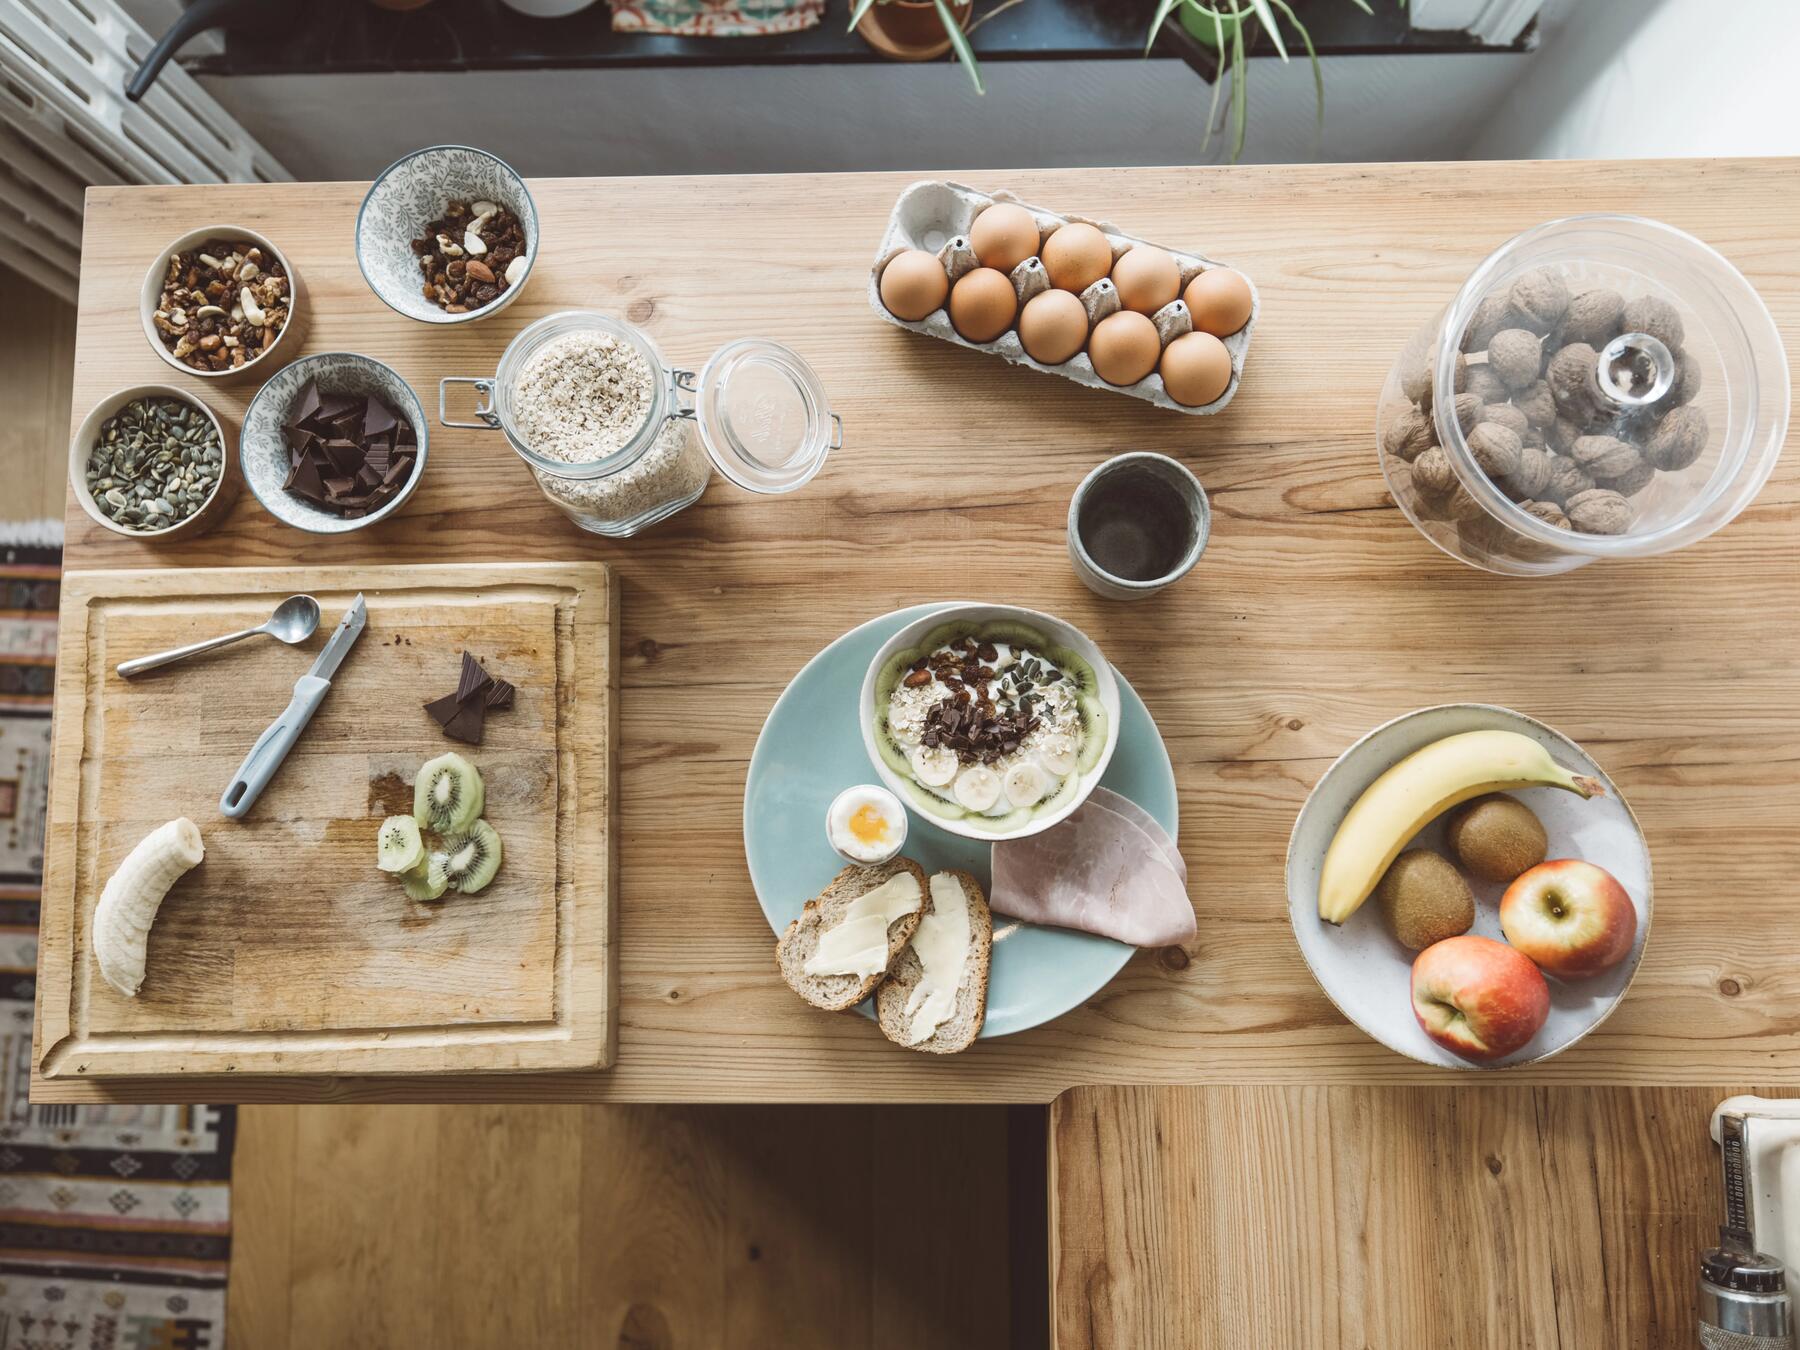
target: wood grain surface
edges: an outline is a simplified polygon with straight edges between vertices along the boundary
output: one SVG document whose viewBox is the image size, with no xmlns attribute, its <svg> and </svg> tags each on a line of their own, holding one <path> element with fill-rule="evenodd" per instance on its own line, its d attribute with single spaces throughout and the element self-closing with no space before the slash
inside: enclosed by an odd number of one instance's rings
<svg viewBox="0 0 1800 1350">
<path fill-rule="evenodd" d="M 0 296 L 4 297 L 8 321 L 0 326 L 0 397 L 4 397 L 7 415 L 0 419 L 0 477 L 6 488 L 0 494 L 0 522 L 60 519 L 65 501 L 71 392 L 74 375 L 76 308 L 0 264 Z"/>
<path fill-rule="evenodd" d="M 609 570 L 594 563 L 65 573 L 40 965 L 40 1036 L 33 1067 L 45 1077 L 203 1073 L 428 1072 L 604 1067 L 614 1044 L 610 784 L 614 607 Z M 413 812 L 412 782 L 425 762 L 452 749 L 465 754 L 483 774 L 487 817 L 505 845 L 499 875 L 479 894 L 415 903 L 375 863 L 375 828 L 385 816 Z M 200 824 L 207 857 L 169 892 L 150 937 L 145 985 L 129 999 L 102 979 L 92 956 L 92 913 L 107 879 L 145 834 L 177 815 Z M 360 591 L 368 624 L 334 676 L 330 693 L 274 779 L 240 822 L 220 817 L 217 799 Z M 119 661 L 259 624 L 285 595 L 311 591 L 324 612 L 318 631 L 299 650 L 258 638 L 126 681 L 113 671 Z M 465 650 L 517 687 L 513 707 L 492 713 L 480 748 L 449 741 L 421 705 L 456 688 Z"/>
<path fill-rule="evenodd" d="M 1316 1350 L 1411 1346 L 1531 1350 L 1554 1346 L 1686 1350 L 1694 1344 L 1695 1280 L 1700 1250 L 1715 1245 L 1723 1207 L 1718 1154 L 1707 1133 L 1711 1110 L 1742 1087 L 1530 1087 L 1509 1078 L 1503 1087 L 1254 1086 L 1081 1088 L 1059 1097 L 1051 1110 L 1051 1289 L 1055 1350 L 1178 1350 L 1207 1345 L 1303 1346 Z"/>
<path fill-rule="evenodd" d="M 509 338 L 560 307 L 595 307 L 643 325 L 673 362 L 693 367 L 727 339 L 761 334 L 790 344 L 815 365 L 845 425 L 846 443 L 806 490 L 759 499 L 716 480 L 698 506 L 635 541 L 586 537 L 550 508 L 498 434 L 435 429 L 429 473 L 400 516 L 340 540 L 312 540 L 276 525 L 246 496 L 212 535 L 162 546 L 114 538 L 69 512 L 71 567 L 598 558 L 622 579 L 620 1058 L 603 1076 L 183 1083 L 194 1099 L 1048 1100 L 1073 1083 L 1429 1080 L 1434 1072 L 1387 1052 L 1340 1018 L 1309 976 L 1287 928 L 1281 862 L 1296 810 L 1329 761 L 1371 726 L 1422 705 L 1469 699 L 1520 708 L 1583 742 L 1624 789 L 1650 838 L 1658 885 L 1656 926 L 1635 986 L 1606 1026 L 1568 1053 L 1508 1081 L 1657 1083 L 1800 1079 L 1800 968 L 1771 936 L 1792 922 L 1788 878 L 1800 872 L 1800 551 L 1793 547 L 1800 469 L 1790 455 L 1750 509 L 1726 530 L 1683 553 L 1538 580 L 1502 580 L 1440 556 L 1389 502 L 1372 441 L 1377 398 L 1391 360 L 1486 254 L 1520 230 L 1571 211 L 1638 211 L 1697 233 L 1746 273 L 1800 354 L 1800 178 L 1787 160 L 993 171 L 957 175 L 1235 263 L 1256 279 L 1263 308 L 1240 394 L 1219 417 L 1187 418 L 894 329 L 866 309 L 866 273 L 893 199 L 915 174 L 537 181 L 544 251 L 521 300 L 491 321 L 440 330 L 401 318 L 371 296 L 350 255 L 360 184 L 94 190 L 87 209 L 74 418 L 121 382 L 167 375 L 140 332 L 134 297 L 161 244 L 200 221 L 238 219 L 279 239 L 310 288 L 309 350 L 354 349 L 393 363 L 428 400 L 440 375 L 491 375 Z M 744 864 L 741 807 L 746 762 L 770 704 L 809 656 L 848 628 L 895 607 L 935 599 L 996 599 L 1056 612 L 1091 635 L 1148 702 L 1174 757 L 1199 934 L 1182 948 L 1143 953 L 1087 1005 L 1047 1026 L 942 1060 L 899 1051 L 862 1018 L 817 1014 L 782 986 Z M 1198 569 L 1156 600 L 1111 605 L 1079 587 L 1064 552 L 1068 494 L 1100 459 L 1123 449 L 1160 449 L 1194 468 L 1213 498 L 1213 539 Z M 165 1084 L 43 1085 L 44 1098 L 166 1097 Z M 200 390 L 233 427 L 251 388 Z"/>
<path fill-rule="evenodd" d="M 1027 1245 L 1033 1268 L 1012 1269 L 1007 1110 L 1000 1108 L 654 1108 L 641 1105 L 249 1108 L 239 1116 L 228 1315 L 232 1343 L 260 1350 L 309 1350 L 327 1346 L 659 1350 L 998 1350 L 1024 1341 L 1010 1308 L 1015 1293 L 1044 1298 L 1041 1228 Z"/>
</svg>

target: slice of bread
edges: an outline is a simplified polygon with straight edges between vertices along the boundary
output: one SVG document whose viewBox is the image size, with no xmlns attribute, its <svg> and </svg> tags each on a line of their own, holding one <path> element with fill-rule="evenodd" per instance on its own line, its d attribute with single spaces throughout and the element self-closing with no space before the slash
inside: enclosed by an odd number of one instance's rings
<svg viewBox="0 0 1800 1350">
<path fill-rule="evenodd" d="M 952 1054 L 964 1050 L 977 1039 L 985 1018 L 992 949 L 992 915 L 977 878 L 965 871 L 949 872 L 961 883 L 969 902 L 971 940 L 953 1012 L 930 1036 L 917 1044 L 907 1044 L 911 1019 L 905 1010 L 908 998 L 923 976 L 923 966 L 915 950 L 909 945 L 890 966 L 888 975 L 876 993 L 877 1021 L 885 1037 L 906 1048 L 934 1054 Z"/>
<path fill-rule="evenodd" d="M 919 864 L 901 856 L 878 866 L 849 866 L 839 872 L 817 898 L 807 901 L 801 916 L 790 924 L 775 948 L 782 977 L 808 1004 L 829 1011 L 843 1011 L 863 1001 L 881 983 L 899 953 L 906 948 L 930 902 L 927 875 Z M 904 871 L 913 874 L 925 896 L 919 909 L 894 921 L 888 928 L 888 967 L 863 980 L 853 975 L 813 976 L 804 971 L 805 962 L 814 954 L 822 933 L 837 925 L 852 902 Z"/>
</svg>

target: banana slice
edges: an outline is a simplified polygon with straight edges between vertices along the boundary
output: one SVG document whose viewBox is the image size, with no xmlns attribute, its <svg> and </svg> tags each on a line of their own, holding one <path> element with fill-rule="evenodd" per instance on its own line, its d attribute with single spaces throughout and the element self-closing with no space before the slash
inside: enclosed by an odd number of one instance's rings
<svg viewBox="0 0 1800 1350">
<path fill-rule="evenodd" d="M 1033 805 L 1044 796 L 1049 786 L 1049 779 L 1035 763 L 1025 761 L 1016 764 L 1007 770 L 1004 779 L 1004 790 L 1008 801 L 1015 809 Z"/>
<path fill-rule="evenodd" d="M 956 753 L 948 748 L 919 746 L 912 751 L 910 759 L 913 773 L 921 783 L 935 787 L 947 785 L 956 777 L 959 765 Z"/>
<path fill-rule="evenodd" d="M 1045 769 L 1060 777 L 1065 777 L 1073 771 L 1077 762 L 1077 753 L 1073 744 L 1065 745 L 1058 743 L 1039 751 L 1039 756 Z"/>
<path fill-rule="evenodd" d="M 972 765 L 962 771 L 955 781 L 953 793 L 958 803 L 970 811 L 985 812 L 998 801 L 1002 788 L 1002 779 L 994 770 L 982 765 Z"/>
</svg>

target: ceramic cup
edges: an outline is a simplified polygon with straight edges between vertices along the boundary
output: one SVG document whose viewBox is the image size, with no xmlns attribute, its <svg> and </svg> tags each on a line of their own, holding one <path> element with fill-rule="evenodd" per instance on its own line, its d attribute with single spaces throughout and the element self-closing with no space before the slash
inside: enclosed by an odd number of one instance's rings
<svg viewBox="0 0 1800 1350">
<path fill-rule="evenodd" d="M 1201 483 L 1186 467 L 1169 457 L 1149 451 L 1117 455 L 1095 468 L 1076 489 L 1069 508 L 1066 542 L 1077 577 L 1092 591 L 1109 599 L 1136 600 L 1155 594 L 1185 575 L 1200 559 L 1210 534 L 1210 505 Z"/>
</svg>

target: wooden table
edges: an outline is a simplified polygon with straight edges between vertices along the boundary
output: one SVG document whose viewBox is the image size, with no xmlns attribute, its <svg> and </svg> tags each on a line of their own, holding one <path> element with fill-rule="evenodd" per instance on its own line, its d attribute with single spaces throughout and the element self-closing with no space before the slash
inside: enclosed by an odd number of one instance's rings
<svg viewBox="0 0 1800 1350">
<path fill-rule="evenodd" d="M 161 547 L 115 538 L 69 510 L 69 568 L 605 558 L 622 576 L 620 1040 L 616 1067 L 583 1077 L 33 1084 L 40 1100 L 1048 1100 L 1072 1084 L 1111 1082 L 1422 1083 L 1445 1077 L 1387 1052 L 1338 1016 L 1310 977 L 1288 932 L 1281 860 L 1295 812 L 1327 763 L 1370 726 L 1420 705 L 1470 699 L 1516 706 L 1584 742 L 1631 797 L 1656 855 L 1657 921 L 1635 989 L 1599 1033 L 1510 1083 L 1800 1082 L 1800 967 L 1792 959 L 1790 878 L 1800 872 L 1800 552 L 1793 545 L 1800 466 L 1790 457 L 1741 520 L 1686 553 L 1537 581 L 1499 579 L 1441 557 L 1389 503 L 1372 444 L 1375 400 L 1393 355 L 1487 252 L 1524 227 L 1573 210 L 1639 211 L 1696 232 L 1745 271 L 1800 354 L 1800 179 L 1789 161 L 988 172 L 963 177 L 1237 263 L 1257 279 L 1264 306 L 1241 393 L 1223 416 L 1188 419 L 896 330 L 867 312 L 863 281 L 889 207 L 909 174 L 536 182 L 546 247 L 526 294 L 496 320 L 440 331 L 398 317 L 372 297 L 353 264 L 350 233 L 364 184 L 94 190 L 87 208 L 74 417 L 121 383 L 168 378 L 137 324 L 137 288 L 156 249 L 197 222 L 235 220 L 279 239 L 310 289 L 309 350 L 355 349 L 394 363 L 428 401 L 440 375 L 491 373 L 508 338 L 541 314 L 579 304 L 643 324 L 673 360 L 692 366 L 729 338 L 760 333 L 793 345 L 815 364 L 846 424 L 846 444 L 806 491 L 759 500 L 716 481 L 701 504 L 640 539 L 615 543 L 581 534 L 550 508 L 499 436 L 434 428 L 430 472 L 403 515 L 364 534 L 321 540 L 276 526 L 246 493 L 212 535 Z M 740 817 L 745 764 L 770 703 L 809 655 L 852 625 L 901 605 L 974 594 L 1059 612 L 1090 633 L 1146 698 L 1176 762 L 1199 935 L 1184 947 L 1141 954 L 1091 1003 L 1047 1026 L 944 1060 L 899 1052 L 861 1018 L 817 1014 L 783 987 L 745 869 Z M 1061 528 L 1070 490 L 1101 457 L 1129 447 L 1165 450 L 1194 467 L 1213 496 L 1214 538 L 1199 570 L 1160 599 L 1130 607 L 1098 601 L 1070 573 Z M 202 396 L 233 420 L 253 389 L 208 387 Z"/>
<path fill-rule="evenodd" d="M 1054 1350 L 1176 1350 L 1205 1345 L 1305 1346 L 1312 1350 L 1433 1345 L 1528 1350 L 1551 1346 L 1686 1350 L 1693 1345 L 1698 1253 L 1716 1243 L 1723 1210 L 1718 1151 L 1707 1136 L 1711 1109 L 1744 1087 L 1558 1089 L 1526 1086 L 1510 1075 L 1503 1086 L 1468 1091 L 1449 1086 L 1080 1088 L 1061 1096 L 1051 1108 L 1050 1175 L 1051 1294 Z"/>
</svg>

